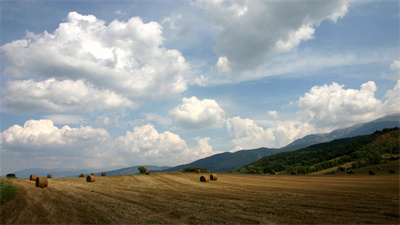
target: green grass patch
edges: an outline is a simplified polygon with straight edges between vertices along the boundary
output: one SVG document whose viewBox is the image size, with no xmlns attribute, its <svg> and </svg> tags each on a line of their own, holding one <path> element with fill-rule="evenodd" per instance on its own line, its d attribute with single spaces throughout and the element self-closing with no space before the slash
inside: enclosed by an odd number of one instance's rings
<svg viewBox="0 0 400 225">
<path fill-rule="evenodd" d="M 0 187 L 1 199 L 0 199 L 2 204 L 8 200 L 13 196 L 17 189 L 16 187 L 9 182 L 5 180 L 1 179 L 0 182 Z"/>
</svg>

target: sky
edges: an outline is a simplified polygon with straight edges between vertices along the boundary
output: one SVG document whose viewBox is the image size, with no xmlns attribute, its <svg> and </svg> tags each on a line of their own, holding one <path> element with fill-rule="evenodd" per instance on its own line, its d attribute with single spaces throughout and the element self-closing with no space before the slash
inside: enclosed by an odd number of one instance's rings
<svg viewBox="0 0 400 225">
<path fill-rule="evenodd" d="M 105 168 L 144 165 L 173 166 L 186 163 L 218 153 L 263 147 L 279 148 L 307 135 L 327 132 L 400 112 L 399 102 L 400 78 L 399 35 L 400 3 L 396 0 L 326 0 L 283 1 L 265 0 L 174 0 L 129 0 L 13 1 L 1 0 L 1 38 L 0 49 L 1 71 L 1 126 L 0 135 L 1 157 L 1 174 L 32 168 Z"/>
</svg>

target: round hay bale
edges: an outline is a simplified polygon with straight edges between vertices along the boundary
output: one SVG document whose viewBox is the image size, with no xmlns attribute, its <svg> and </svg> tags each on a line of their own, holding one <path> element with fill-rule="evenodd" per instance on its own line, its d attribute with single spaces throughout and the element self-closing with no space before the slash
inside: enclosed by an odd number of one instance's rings
<svg viewBox="0 0 400 225">
<path fill-rule="evenodd" d="M 349 171 L 348 169 L 347 174 L 354 174 L 354 171 L 350 170 Z"/>
<path fill-rule="evenodd" d="M 255 170 L 252 171 L 253 174 L 257 174 L 257 171 Z"/>
<path fill-rule="evenodd" d="M 35 175 L 30 175 L 30 180 L 32 181 L 36 181 L 37 176 Z"/>
<path fill-rule="evenodd" d="M 396 173 L 394 170 L 389 170 L 389 173 L 393 174 Z"/>
<path fill-rule="evenodd" d="M 44 177 L 37 177 L 36 180 L 36 187 L 38 187 L 43 188 L 48 187 L 48 178 Z"/>
<path fill-rule="evenodd" d="M 196 173 L 200 173 L 202 171 L 200 169 L 196 169 L 195 171 Z"/>
<path fill-rule="evenodd" d="M 49 174 L 48 173 L 47 178 L 52 178 L 52 176 L 53 175 Z"/>
<path fill-rule="evenodd" d="M 369 170 L 369 175 L 375 175 L 375 171 L 371 170 Z"/>
<path fill-rule="evenodd" d="M 92 173 L 90 174 L 93 176 L 96 174 Z"/>
<path fill-rule="evenodd" d="M 84 177 L 84 174 L 82 173 L 78 176 L 80 177 Z"/>
<path fill-rule="evenodd" d="M 150 173 L 147 169 L 145 172 L 146 175 L 149 175 Z"/>
<path fill-rule="evenodd" d="M 212 180 L 216 181 L 218 178 L 217 174 L 211 174 L 210 176 L 210 180 Z"/>
<path fill-rule="evenodd" d="M 88 181 L 86 182 L 95 182 L 95 176 L 91 175 L 87 176 L 86 180 Z"/>
<path fill-rule="evenodd" d="M 298 173 L 295 171 L 291 171 L 290 175 L 291 174 L 292 175 L 296 175 Z"/>
<path fill-rule="evenodd" d="M 201 182 L 209 182 L 210 179 L 209 178 L 205 176 L 201 176 L 200 179 Z"/>
<path fill-rule="evenodd" d="M 102 176 L 106 176 L 106 173 L 103 172 L 101 175 Z"/>
<path fill-rule="evenodd" d="M 277 174 L 276 173 L 276 171 L 272 170 L 271 173 L 273 175 Z"/>
</svg>

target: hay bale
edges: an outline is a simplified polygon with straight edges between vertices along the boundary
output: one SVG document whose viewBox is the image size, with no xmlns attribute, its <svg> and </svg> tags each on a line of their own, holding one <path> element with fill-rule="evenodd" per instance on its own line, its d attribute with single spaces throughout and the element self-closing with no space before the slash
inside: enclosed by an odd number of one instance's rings
<svg viewBox="0 0 400 225">
<path fill-rule="evenodd" d="M 87 182 L 95 182 L 95 176 L 91 175 L 90 175 L 88 176 L 87 176 L 86 180 L 87 178 Z"/>
<path fill-rule="evenodd" d="M 93 176 L 96 174 L 92 173 L 90 174 Z"/>
<path fill-rule="evenodd" d="M 196 169 L 195 172 L 196 173 L 200 173 L 202 171 L 200 169 Z"/>
<path fill-rule="evenodd" d="M 389 173 L 393 174 L 396 173 L 394 170 L 389 170 Z"/>
<path fill-rule="evenodd" d="M 295 171 L 291 171 L 290 174 L 292 175 L 296 175 L 298 173 Z"/>
<path fill-rule="evenodd" d="M 35 175 L 30 175 L 30 180 L 32 181 L 36 181 L 37 176 Z"/>
<path fill-rule="evenodd" d="M 210 180 L 212 180 L 216 181 L 218 178 L 217 174 L 211 174 L 210 176 Z"/>
<path fill-rule="evenodd" d="M 201 176 L 200 179 L 201 182 L 208 182 L 209 180 L 209 178 L 205 176 Z"/>
<path fill-rule="evenodd" d="M 276 173 L 276 171 L 272 170 L 270 173 L 273 175 L 277 174 Z"/>
<path fill-rule="evenodd" d="M 106 176 L 106 173 L 104 172 L 100 175 L 102 176 Z"/>
<path fill-rule="evenodd" d="M 347 174 L 354 174 L 354 171 L 350 170 L 349 171 L 348 169 Z"/>
<path fill-rule="evenodd" d="M 82 173 L 78 176 L 80 177 L 84 177 L 84 174 Z"/>
<path fill-rule="evenodd" d="M 49 174 L 48 173 L 47 178 L 52 178 L 52 176 L 53 175 Z"/>
<path fill-rule="evenodd" d="M 257 174 L 257 171 L 255 170 L 252 171 L 253 174 Z"/>
<path fill-rule="evenodd" d="M 36 180 L 36 187 L 38 187 L 43 188 L 48 187 L 48 178 L 44 177 L 37 177 Z"/>
<path fill-rule="evenodd" d="M 145 172 L 146 175 L 149 175 L 150 173 L 147 169 Z"/>
</svg>

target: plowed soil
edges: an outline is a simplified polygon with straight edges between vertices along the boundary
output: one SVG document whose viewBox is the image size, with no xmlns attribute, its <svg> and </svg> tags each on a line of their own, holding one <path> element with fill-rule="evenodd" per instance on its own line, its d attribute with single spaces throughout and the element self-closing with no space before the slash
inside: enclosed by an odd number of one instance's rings
<svg viewBox="0 0 400 225">
<path fill-rule="evenodd" d="M 218 173 L 218 181 L 200 182 L 199 179 L 202 174 L 173 172 L 144 175 L 136 175 L 97 177 L 95 182 L 91 183 L 86 182 L 86 178 L 51 178 L 47 188 L 35 188 L 35 182 L 25 179 L 7 179 L 18 188 L 14 197 L 1 206 L 1 224 L 144 224 L 155 223 L 169 224 L 188 223 L 203 224 L 218 223 L 275 224 L 279 223 L 292 224 L 364 224 L 368 223 L 379 224 L 399 224 L 399 174 L 383 174 L 374 176 L 364 175 L 323 176 L 257 175 L 245 175 Z"/>
</svg>

